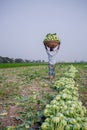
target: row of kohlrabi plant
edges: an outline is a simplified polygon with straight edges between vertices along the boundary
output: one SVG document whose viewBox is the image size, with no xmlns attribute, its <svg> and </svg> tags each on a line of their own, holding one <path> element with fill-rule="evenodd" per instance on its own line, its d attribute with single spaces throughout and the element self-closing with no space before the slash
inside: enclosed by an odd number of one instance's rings
<svg viewBox="0 0 87 130">
<path fill-rule="evenodd" d="M 49 103 L 51 104 L 47 104 L 45 110 L 44 109 L 44 114 L 46 118 L 44 123 L 42 124 L 41 129 L 44 130 L 87 130 L 87 117 L 85 116 L 86 112 L 87 112 L 85 107 L 83 106 L 81 101 L 79 99 L 78 89 L 76 85 L 74 80 L 75 76 L 75 74 L 77 71 L 75 67 L 71 65 L 67 71 L 66 73 L 65 71 L 64 77 L 61 77 L 60 80 L 56 81 L 53 86 L 58 91 L 58 95 Z"/>
</svg>

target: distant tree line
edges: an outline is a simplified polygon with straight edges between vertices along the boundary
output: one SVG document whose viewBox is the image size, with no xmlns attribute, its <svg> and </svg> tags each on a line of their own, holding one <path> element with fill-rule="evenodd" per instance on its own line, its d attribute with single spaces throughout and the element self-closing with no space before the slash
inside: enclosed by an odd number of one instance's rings
<svg viewBox="0 0 87 130">
<path fill-rule="evenodd" d="M 45 62 L 44 60 L 40 61 L 42 60 L 31 60 L 33 61 L 29 60 L 25 59 L 27 60 L 25 60 L 21 58 L 17 58 L 13 59 L 15 58 L 4 57 L 0 56 L 0 63 L 38 63 L 42 62 L 40 63 Z"/>
<path fill-rule="evenodd" d="M 2 57 L 2 56 L 0 56 L 0 63 L 45 63 L 45 61 L 44 60 L 28 60 L 26 59 L 25 60 L 21 58 L 9 58 L 9 57 Z M 79 61 L 79 63 L 87 63 L 87 61 L 82 61 L 83 60 Z M 74 63 L 78 63 L 78 61 L 75 60 Z M 60 63 L 66 63 L 65 61 L 60 62 Z M 59 62 L 58 63 L 59 63 Z"/>
</svg>

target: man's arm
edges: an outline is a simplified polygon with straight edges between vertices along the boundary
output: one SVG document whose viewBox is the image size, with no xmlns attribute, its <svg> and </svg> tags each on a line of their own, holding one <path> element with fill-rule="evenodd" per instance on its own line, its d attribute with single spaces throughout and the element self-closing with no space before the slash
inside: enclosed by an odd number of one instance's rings
<svg viewBox="0 0 87 130">
<path fill-rule="evenodd" d="M 58 45 L 58 51 L 60 47 L 60 41 Z"/>
<path fill-rule="evenodd" d="M 45 43 L 44 44 L 46 51 L 47 49 L 47 47 Z"/>
</svg>

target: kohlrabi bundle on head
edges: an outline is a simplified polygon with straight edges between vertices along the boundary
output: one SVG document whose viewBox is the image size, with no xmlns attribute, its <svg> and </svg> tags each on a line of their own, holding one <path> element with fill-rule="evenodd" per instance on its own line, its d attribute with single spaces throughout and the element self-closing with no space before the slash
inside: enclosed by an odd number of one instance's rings
<svg viewBox="0 0 87 130">
<path fill-rule="evenodd" d="M 43 42 L 43 43 L 49 47 L 55 48 L 53 47 L 56 47 L 59 43 L 60 45 L 60 40 L 56 33 L 50 34 L 52 33 L 48 33 L 45 38 Z"/>
</svg>

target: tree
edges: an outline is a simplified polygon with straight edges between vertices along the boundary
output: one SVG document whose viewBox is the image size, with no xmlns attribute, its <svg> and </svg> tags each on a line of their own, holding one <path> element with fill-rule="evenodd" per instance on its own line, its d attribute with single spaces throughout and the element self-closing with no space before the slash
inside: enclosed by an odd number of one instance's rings
<svg viewBox="0 0 87 130">
<path fill-rule="evenodd" d="M 24 63 L 24 60 L 20 58 L 16 58 L 15 61 L 17 63 Z"/>
</svg>

